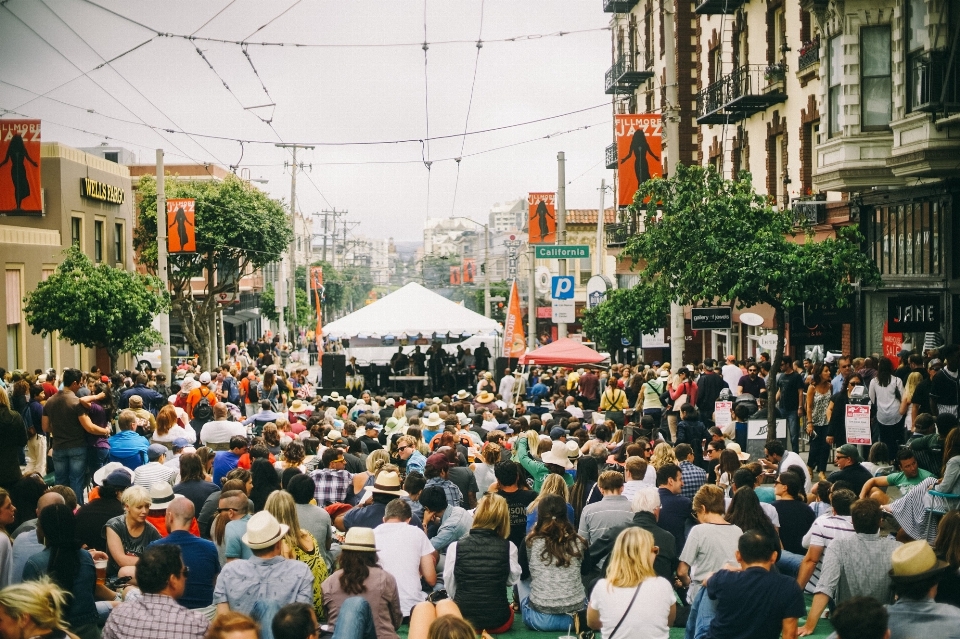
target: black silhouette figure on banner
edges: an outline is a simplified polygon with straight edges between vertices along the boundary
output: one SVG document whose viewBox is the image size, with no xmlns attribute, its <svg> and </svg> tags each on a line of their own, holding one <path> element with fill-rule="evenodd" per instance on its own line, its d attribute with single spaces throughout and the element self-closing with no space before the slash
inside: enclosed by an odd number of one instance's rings
<svg viewBox="0 0 960 639">
<path fill-rule="evenodd" d="M 634 169 L 636 176 L 638 186 L 644 183 L 651 178 L 648 165 L 645 157 L 649 155 L 656 161 L 660 160 L 651 150 L 643 130 L 638 128 L 632 138 L 628 155 L 621 160 L 620 164 L 624 164 L 632 155 L 634 158 Z"/>
<path fill-rule="evenodd" d="M 0 164 L 0 168 L 9 162 L 11 166 L 11 177 L 14 189 L 17 210 L 21 210 L 22 201 L 30 196 L 30 187 L 24 162 L 28 162 L 35 167 L 39 165 L 29 155 L 21 135 L 17 134 L 11 138 L 6 156 Z"/>
<path fill-rule="evenodd" d="M 169 225 L 171 229 L 176 224 L 180 251 L 186 251 L 187 247 L 190 242 L 190 238 L 187 231 L 187 225 L 193 226 L 187 216 L 183 207 L 179 205 L 174 214 L 174 223 Z"/>
<path fill-rule="evenodd" d="M 540 200 L 538 203 L 535 214 L 537 216 L 539 228 L 539 240 L 542 241 L 550 234 L 550 229 L 547 220 L 555 217 L 551 215 L 544 201 Z"/>
<path fill-rule="evenodd" d="M 466 282 L 474 282 L 474 268 L 473 263 L 467 263 L 465 267 L 464 280 Z"/>
</svg>

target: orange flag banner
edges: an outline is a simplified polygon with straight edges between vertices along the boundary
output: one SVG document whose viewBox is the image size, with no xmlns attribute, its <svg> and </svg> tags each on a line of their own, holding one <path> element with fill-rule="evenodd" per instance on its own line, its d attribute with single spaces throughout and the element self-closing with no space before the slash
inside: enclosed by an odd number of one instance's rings
<svg viewBox="0 0 960 639">
<path fill-rule="evenodd" d="M 519 358 L 526 350 L 526 345 L 518 288 L 515 280 L 511 288 L 504 329 L 503 356 L 509 358 Z"/>
</svg>

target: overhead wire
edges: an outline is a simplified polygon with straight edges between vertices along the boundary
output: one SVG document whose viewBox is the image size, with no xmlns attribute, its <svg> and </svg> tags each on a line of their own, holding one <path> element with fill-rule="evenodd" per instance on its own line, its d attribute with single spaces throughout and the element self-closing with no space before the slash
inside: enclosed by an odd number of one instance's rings
<svg viewBox="0 0 960 639">
<path fill-rule="evenodd" d="M 429 219 L 430 205 L 431 181 L 432 174 L 431 169 L 432 163 L 430 159 L 430 139 L 429 116 L 428 66 L 428 53 L 429 45 L 427 39 L 427 0 L 424 0 L 423 7 L 423 21 L 424 41 L 422 45 L 422 49 L 424 54 L 424 101 L 426 128 L 425 145 L 426 153 L 423 162 L 427 170 L 427 183 L 426 214 Z"/>
<path fill-rule="evenodd" d="M 283 11 L 267 22 L 259 27 L 253 32 L 245 38 L 244 38 L 242 42 L 246 42 L 251 37 L 265 28 L 284 15 L 296 6 L 303 0 L 295 0 L 292 4 Z"/>
<path fill-rule="evenodd" d="M 0 8 L 4 9 L 45 44 L 52 49 L 78 71 L 79 71 L 102 91 L 126 110 L 139 120 L 143 121 L 138 115 L 123 102 L 117 98 L 98 82 L 87 73 L 82 70 L 78 65 L 21 18 L 5 3 L 0 3 Z M 173 142 L 160 133 L 158 135 L 177 150 L 183 155 L 190 157 L 193 162 L 200 163 L 189 155 Z M 54 12 L 41 0 L 48 10 L 59 18 L 59 16 Z M 103 61 L 105 59 L 97 54 Z"/>
<path fill-rule="evenodd" d="M 477 49 L 475 58 L 469 98 L 464 127 L 464 134 L 461 138 L 461 144 L 460 153 L 461 157 L 465 146 L 466 134 L 468 127 L 478 68 L 480 53 L 483 45 L 482 40 L 483 21 L 484 11 L 484 1 L 481 0 L 478 38 L 476 44 Z M 460 160 L 457 158 L 457 166 L 455 182 L 451 208 L 451 215 L 455 215 L 460 172 Z"/>
<path fill-rule="evenodd" d="M 233 5 L 237 0 L 231 0 L 215 14 L 189 35 L 195 36 L 198 32 L 208 25 Z"/>
</svg>

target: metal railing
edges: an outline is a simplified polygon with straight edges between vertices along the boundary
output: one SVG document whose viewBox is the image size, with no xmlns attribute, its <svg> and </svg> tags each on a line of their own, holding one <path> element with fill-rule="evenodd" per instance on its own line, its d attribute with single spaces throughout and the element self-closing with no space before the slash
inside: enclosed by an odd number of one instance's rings
<svg viewBox="0 0 960 639">
<path fill-rule="evenodd" d="M 617 144 L 613 143 L 606 147 L 605 152 L 605 167 L 608 169 L 616 169 L 618 165 L 618 155 Z"/>
<path fill-rule="evenodd" d="M 820 39 L 818 36 L 815 40 L 804 46 L 798 56 L 798 70 L 802 71 L 819 62 L 820 58 Z"/>
<path fill-rule="evenodd" d="M 624 246 L 627 242 L 629 238 L 636 234 L 636 224 L 632 221 L 605 225 L 606 244 L 608 247 L 619 246 Z"/>
<path fill-rule="evenodd" d="M 606 94 L 617 93 L 632 93 L 635 88 L 639 86 L 648 78 L 653 76 L 653 72 L 641 67 L 637 56 L 631 55 L 621 55 L 605 73 L 605 90 Z"/>
<path fill-rule="evenodd" d="M 912 111 L 954 111 L 960 109 L 960 59 L 954 59 L 950 65 L 950 52 L 947 48 L 925 52 L 908 60 L 910 106 Z"/>
<path fill-rule="evenodd" d="M 607 13 L 628 13 L 640 0 L 602 0 L 603 11 Z"/>
</svg>

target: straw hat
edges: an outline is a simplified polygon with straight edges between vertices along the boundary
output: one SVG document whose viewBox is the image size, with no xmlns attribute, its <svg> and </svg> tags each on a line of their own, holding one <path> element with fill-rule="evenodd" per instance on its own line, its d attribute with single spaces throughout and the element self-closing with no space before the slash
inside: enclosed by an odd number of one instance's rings
<svg viewBox="0 0 960 639">
<path fill-rule="evenodd" d="M 933 550 L 925 540 L 918 540 L 901 545 L 892 553 L 890 575 L 891 579 L 896 583 L 910 583 L 936 576 L 950 569 L 949 563 L 937 558 Z"/>
<path fill-rule="evenodd" d="M 342 435 L 340 431 L 334 430 L 330 430 L 324 438 L 326 442 L 334 443 L 342 439 Z"/>
<path fill-rule="evenodd" d="M 444 419 L 440 418 L 438 413 L 432 411 L 427 418 L 423 420 L 423 424 L 432 428 L 444 424 Z"/>
<path fill-rule="evenodd" d="M 299 399 L 297 399 L 292 402 L 288 412 L 299 413 L 306 412 L 309 410 L 309 406 L 306 403 Z"/>
<path fill-rule="evenodd" d="M 745 461 L 750 458 L 750 454 L 742 452 L 741 448 L 739 444 L 735 442 L 727 442 L 725 450 L 729 450 L 735 452 L 740 460 L 741 461 Z"/>
<path fill-rule="evenodd" d="M 568 451 L 566 443 L 558 441 L 554 441 L 550 450 L 545 452 L 541 456 L 541 460 L 546 464 L 553 464 L 568 469 L 573 468 L 568 456 Z"/>
<path fill-rule="evenodd" d="M 329 395 L 329 399 L 335 401 L 340 401 L 342 398 L 338 392 L 334 391 Z"/>
<path fill-rule="evenodd" d="M 462 400 L 466 399 L 470 397 L 470 394 L 465 390 L 462 389 L 458 391 L 456 395 L 457 399 Z"/>
<path fill-rule="evenodd" d="M 573 439 L 571 439 L 566 442 L 567 456 L 570 461 L 573 461 L 577 459 L 581 456 L 581 452 L 579 442 Z"/>
<path fill-rule="evenodd" d="M 406 491 L 402 490 L 400 478 L 398 473 L 394 471 L 381 471 L 376 477 L 374 485 L 368 492 L 374 493 L 392 495 L 398 497 L 405 497 L 410 495 Z"/>
<path fill-rule="evenodd" d="M 491 403 L 495 400 L 495 396 L 490 392 L 485 390 L 480 393 L 476 398 L 476 402 L 480 404 L 484 404 Z"/>
<path fill-rule="evenodd" d="M 173 491 L 173 487 L 167 482 L 156 482 L 150 486 L 149 493 L 151 501 L 149 508 L 151 510 L 165 510 L 176 497 Z"/>
<path fill-rule="evenodd" d="M 267 511 L 260 511 L 252 516 L 247 522 L 246 533 L 242 535 L 242 541 L 253 550 L 269 548 L 273 546 L 288 533 L 289 527 L 278 522 L 274 516 Z"/>
<path fill-rule="evenodd" d="M 375 535 L 373 529 L 362 527 L 352 527 L 347 531 L 344 541 L 341 545 L 341 550 L 346 550 L 362 552 L 377 552 Z"/>
</svg>

